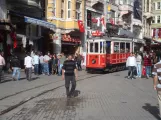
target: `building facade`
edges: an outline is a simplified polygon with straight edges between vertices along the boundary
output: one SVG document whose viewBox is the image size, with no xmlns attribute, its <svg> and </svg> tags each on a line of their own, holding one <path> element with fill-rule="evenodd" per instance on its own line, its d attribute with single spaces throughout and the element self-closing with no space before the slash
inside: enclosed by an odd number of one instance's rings
<svg viewBox="0 0 161 120">
<path fill-rule="evenodd" d="M 105 10 L 106 14 L 106 19 L 107 23 L 111 22 L 116 25 L 120 27 L 118 28 L 123 30 L 130 31 L 131 31 L 133 35 L 131 36 L 130 36 L 133 40 L 134 42 L 133 47 L 133 51 L 135 52 L 139 51 L 143 51 L 144 42 L 143 37 L 143 32 L 142 15 L 142 1 L 138 0 L 130 1 L 132 0 L 109 0 L 107 1 L 106 2 L 106 9 L 108 10 Z M 121 33 L 120 35 L 126 34 L 127 33 L 121 32 L 120 32 Z M 110 10 L 109 8 L 110 6 Z"/>
<path fill-rule="evenodd" d="M 84 40 L 84 33 L 79 30 L 78 22 L 79 20 L 83 22 L 84 22 L 84 16 L 85 4 L 85 0 L 46 0 L 46 16 L 45 16 L 48 22 L 52 22 L 51 23 L 56 25 L 56 30 L 54 34 L 51 34 L 51 41 L 50 46 L 53 46 L 53 53 L 58 53 L 63 52 L 66 54 L 70 54 L 81 53 L 82 51 L 83 44 Z"/>
<path fill-rule="evenodd" d="M 154 0 L 152 1 L 153 11 L 152 10 L 153 15 L 152 26 L 151 25 L 152 29 L 152 36 L 154 41 L 161 42 L 161 0 Z"/>
<path fill-rule="evenodd" d="M 151 45 L 152 39 L 152 18 L 153 20 L 152 12 L 153 8 L 152 4 L 152 0 L 143 0 L 143 8 L 142 6 L 143 10 L 143 38 L 145 39 L 146 43 L 146 49 L 151 48 L 149 46 Z"/>
</svg>

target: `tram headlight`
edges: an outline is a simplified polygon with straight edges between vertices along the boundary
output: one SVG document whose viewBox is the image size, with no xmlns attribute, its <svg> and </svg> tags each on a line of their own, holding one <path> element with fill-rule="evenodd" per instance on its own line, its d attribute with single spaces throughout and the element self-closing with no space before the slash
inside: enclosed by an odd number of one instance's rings
<svg viewBox="0 0 161 120">
<path fill-rule="evenodd" d="M 92 59 L 92 64 L 95 64 L 96 62 L 96 60 L 94 59 Z"/>
</svg>

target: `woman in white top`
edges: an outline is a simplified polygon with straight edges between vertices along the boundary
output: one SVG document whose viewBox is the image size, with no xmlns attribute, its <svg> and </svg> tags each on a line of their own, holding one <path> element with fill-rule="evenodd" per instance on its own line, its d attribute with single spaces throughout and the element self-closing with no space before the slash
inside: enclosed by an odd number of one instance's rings
<svg viewBox="0 0 161 120">
<path fill-rule="evenodd" d="M 142 72 L 141 74 L 142 70 L 141 64 L 142 62 L 142 58 L 140 54 L 138 52 L 136 57 L 137 69 L 137 77 L 140 77 L 141 79 Z"/>
</svg>

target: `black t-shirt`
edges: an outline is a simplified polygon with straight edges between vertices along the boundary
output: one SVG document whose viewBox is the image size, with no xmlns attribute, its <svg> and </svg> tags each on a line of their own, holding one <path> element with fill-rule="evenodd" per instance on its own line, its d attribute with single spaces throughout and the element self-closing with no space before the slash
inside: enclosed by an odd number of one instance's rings
<svg viewBox="0 0 161 120">
<path fill-rule="evenodd" d="M 74 61 L 72 60 L 66 60 L 63 65 L 63 69 L 65 70 L 65 75 L 68 76 L 73 76 L 74 74 L 74 70 L 76 69 L 76 65 Z"/>
</svg>

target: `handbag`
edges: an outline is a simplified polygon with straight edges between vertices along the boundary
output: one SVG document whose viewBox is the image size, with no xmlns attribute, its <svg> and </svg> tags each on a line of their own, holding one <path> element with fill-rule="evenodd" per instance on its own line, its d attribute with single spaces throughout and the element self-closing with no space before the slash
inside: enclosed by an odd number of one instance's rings
<svg viewBox="0 0 161 120">
<path fill-rule="evenodd" d="M 142 71 L 142 75 L 145 76 L 146 76 L 146 73 L 145 66 L 143 66 Z"/>
</svg>

